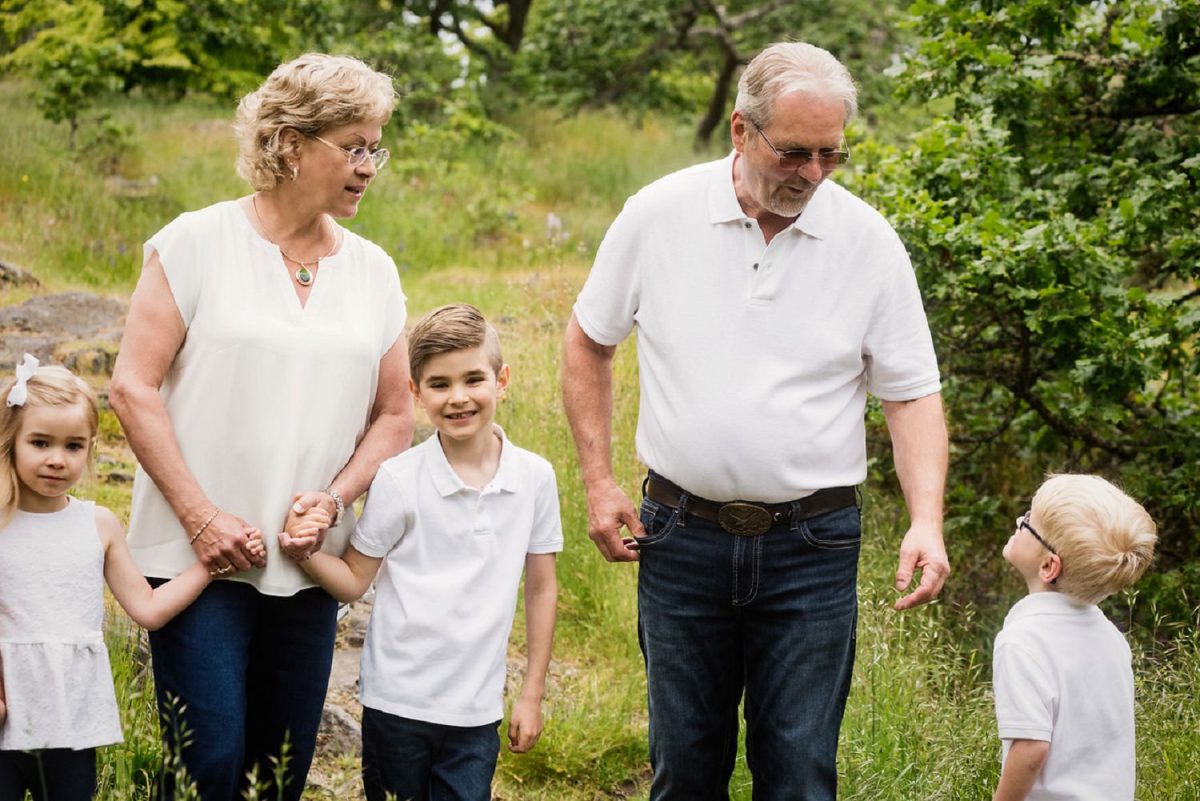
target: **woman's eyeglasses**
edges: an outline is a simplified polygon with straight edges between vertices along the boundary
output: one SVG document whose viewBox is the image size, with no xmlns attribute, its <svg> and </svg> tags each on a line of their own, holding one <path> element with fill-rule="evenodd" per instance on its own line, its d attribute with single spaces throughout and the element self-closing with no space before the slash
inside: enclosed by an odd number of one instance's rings
<svg viewBox="0 0 1200 801">
<path fill-rule="evenodd" d="M 385 148 L 380 148 L 373 151 L 364 146 L 359 146 L 348 148 L 340 146 L 314 135 L 312 138 L 340 151 L 346 155 L 350 166 L 357 166 L 363 163 L 369 157 L 377 170 L 381 169 L 390 157 L 390 152 Z"/>
</svg>

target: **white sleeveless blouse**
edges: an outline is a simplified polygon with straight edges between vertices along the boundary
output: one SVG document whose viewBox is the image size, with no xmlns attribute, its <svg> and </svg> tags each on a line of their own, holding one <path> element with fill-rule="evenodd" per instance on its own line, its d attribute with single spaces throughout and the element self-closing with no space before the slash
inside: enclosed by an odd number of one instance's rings
<svg viewBox="0 0 1200 801">
<path fill-rule="evenodd" d="M 187 333 L 160 390 L 185 462 L 213 504 L 261 529 L 268 549 L 266 568 L 237 573 L 228 580 L 252 583 L 261 593 L 284 597 L 315 584 L 278 549 L 277 534 L 282 530 L 294 493 L 325 489 L 347 463 L 366 430 L 378 386 L 380 360 L 404 330 L 405 302 L 395 264 L 380 248 L 346 229 L 338 254 L 323 260 L 305 307 L 301 307 L 277 247 L 259 236 L 236 201 L 226 201 L 176 218 L 145 243 L 145 259 L 157 252 Z M 136 562 L 147 576 L 174 578 L 196 560 L 188 536 L 151 478 L 139 466 L 134 487 L 128 540 Z M 341 555 L 355 520 L 348 506 L 341 524 L 327 533 L 323 550 Z"/>
<path fill-rule="evenodd" d="M 14 511 L 11 522 L 0 531 L 0 665 L 6 697 L 7 718 L 0 730 L 0 751 L 54 748 L 83 749 L 122 741 L 122 734 L 108 655 L 102 631 L 104 616 L 103 587 L 104 552 L 95 523 L 95 504 L 71 498 L 63 511 L 42 514 Z"/>
</svg>

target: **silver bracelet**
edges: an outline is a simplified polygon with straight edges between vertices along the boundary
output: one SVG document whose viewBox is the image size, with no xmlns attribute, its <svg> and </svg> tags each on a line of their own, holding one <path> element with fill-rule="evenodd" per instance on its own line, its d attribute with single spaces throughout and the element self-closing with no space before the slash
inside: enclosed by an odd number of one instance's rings
<svg viewBox="0 0 1200 801">
<path fill-rule="evenodd" d="M 344 512 L 345 508 L 343 500 L 339 493 L 331 486 L 322 491 L 331 497 L 335 504 L 335 515 L 329 527 L 336 527 L 339 523 Z"/>
</svg>

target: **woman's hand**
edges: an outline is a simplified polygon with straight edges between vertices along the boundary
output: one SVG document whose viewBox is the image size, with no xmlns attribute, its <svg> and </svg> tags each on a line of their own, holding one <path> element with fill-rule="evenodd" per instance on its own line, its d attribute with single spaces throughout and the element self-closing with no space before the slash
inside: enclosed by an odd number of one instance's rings
<svg viewBox="0 0 1200 801">
<path fill-rule="evenodd" d="M 251 547 L 251 535 L 258 530 L 242 519 L 225 511 L 218 511 L 192 545 L 198 559 L 212 576 L 217 577 L 266 565 L 265 548 Z"/>
<path fill-rule="evenodd" d="M 284 530 L 279 536 L 280 548 L 287 556 L 295 561 L 302 561 L 321 548 L 325 533 L 331 524 L 336 510 L 336 505 L 331 496 L 323 492 L 296 493 L 293 499 L 293 503 L 289 510 Z"/>
</svg>

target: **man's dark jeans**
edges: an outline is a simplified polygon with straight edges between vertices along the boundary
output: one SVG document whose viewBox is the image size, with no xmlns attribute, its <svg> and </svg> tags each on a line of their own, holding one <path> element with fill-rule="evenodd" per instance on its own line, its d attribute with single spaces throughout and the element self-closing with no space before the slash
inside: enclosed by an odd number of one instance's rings
<svg viewBox="0 0 1200 801">
<path fill-rule="evenodd" d="M 738 708 L 744 692 L 747 761 L 753 777 L 755 801 L 833 801 L 836 796 L 836 756 L 838 736 L 852 671 L 857 617 L 856 577 L 861 531 L 859 508 L 851 506 L 805 521 L 783 522 L 759 537 L 740 537 L 686 512 L 686 495 L 678 510 L 644 499 L 640 515 L 648 535 L 640 541 L 639 601 L 639 638 L 646 663 L 649 700 L 651 761 L 654 773 L 650 801 L 726 801 L 738 743 Z"/>
</svg>

